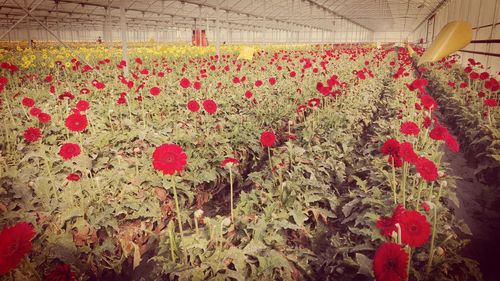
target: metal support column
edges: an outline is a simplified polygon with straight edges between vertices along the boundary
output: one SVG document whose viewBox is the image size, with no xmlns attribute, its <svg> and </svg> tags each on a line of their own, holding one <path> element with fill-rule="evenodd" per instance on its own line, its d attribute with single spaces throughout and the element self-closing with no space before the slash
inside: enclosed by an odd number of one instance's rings
<svg viewBox="0 0 500 281">
<path fill-rule="evenodd" d="M 128 60 L 127 47 L 128 49 L 127 42 L 127 32 L 126 13 L 125 9 L 126 5 L 126 1 L 122 0 L 121 2 L 120 0 L 120 20 L 122 51 L 122 59 L 125 60 L 126 64 L 124 71 L 125 74 L 128 74 Z"/>
<path fill-rule="evenodd" d="M 219 11 L 219 4 L 217 4 L 216 9 L 216 45 L 216 51 L 217 55 L 219 58 L 220 60 L 220 23 L 219 16 L 220 18 Z"/>
<path fill-rule="evenodd" d="M 30 28 L 30 24 L 29 17 L 27 17 L 26 20 L 26 28 L 28 44 L 29 48 L 32 48 L 31 37 Z M 24 6 L 27 8 L 25 9 L 29 9 L 29 6 L 27 0 L 24 0 Z"/>
</svg>

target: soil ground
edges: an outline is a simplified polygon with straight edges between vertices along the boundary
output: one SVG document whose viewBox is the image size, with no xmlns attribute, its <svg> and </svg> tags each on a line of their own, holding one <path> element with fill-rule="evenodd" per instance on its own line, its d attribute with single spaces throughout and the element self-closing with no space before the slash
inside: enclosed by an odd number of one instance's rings
<svg viewBox="0 0 500 281">
<path fill-rule="evenodd" d="M 457 218 L 463 220 L 469 227 L 473 235 L 470 243 L 464 250 L 463 254 L 480 262 L 481 270 L 483 273 L 485 281 L 496 281 L 500 280 L 500 259 L 497 257 L 500 252 L 500 182 L 493 186 L 487 186 L 478 182 L 475 177 L 474 168 L 468 164 L 462 153 L 454 153 L 445 148 L 445 154 L 443 160 L 450 163 L 448 173 L 459 178 L 456 183 L 457 189 L 457 195 L 460 202 L 460 206 L 454 206 L 454 210 Z"/>
</svg>

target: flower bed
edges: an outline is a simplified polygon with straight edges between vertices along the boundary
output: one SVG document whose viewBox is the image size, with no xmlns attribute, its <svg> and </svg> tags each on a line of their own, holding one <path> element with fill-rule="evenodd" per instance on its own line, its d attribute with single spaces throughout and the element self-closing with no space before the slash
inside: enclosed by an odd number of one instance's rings
<svg viewBox="0 0 500 281">
<path fill-rule="evenodd" d="M 83 47 L 76 50 L 79 58 L 72 58 L 66 50 L 51 49 L 6 51 L 2 53 L 2 128 L 2 174 L 0 178 L 0 207 L 5 238 L 19 231 L 27 247 L 17 249 L 11 263 L 0 261 L 2 277 L 8 279 L 55 278 L 63 273 L 69 278 L 128 279 L 132 278 L 199 280 L 219 279 L 254 280 L 294 280 L 311 279 L 350 280 L 363 277 L 386 281 L 389 274 L 421 280 L 430 277 L 480 279 L 476 263 L 458 255 L 464 243 L 456 237 L 460 225 L 442 202 L 443 198 L 454 199 L 453 182 L 446 174 L 439 145 L 444 141 L 452 151 L 459 147 L 432 116 L 435 102 L 423 92 L 424 80 L 415 78 L 407 54 L 367 48 L 325 49 L 321 46 L 300 46 L 290 49 L 272 46 L 258 51 L 253 61 L 236 61 L 236 47 L 229 47 L 220 58 L 197 52 L 198 48 L 139 48 L 132 50 L 129 75 L 124 75 L 125 62 L 121 60 L 119 51 Z M 385 266 L 394 253 L 399 270 Z M 421 233 L 412 233 L 412 221 L 419 222 Z"/>
<path fill-rule="evenodd" d="M 469 64 L 463 69 L 455 64 L 458 59 L 454 56 L 441 60 L 423 74 L 431 80 L 431 87 L 435 89 L 432 93 L 441 106 L 445 121 L 451 125 L 454 132 L 458 137 L 468 159 L 477 166 L 477 177 L 481 182 L 491 185 L 496 185 L 500 180 L 500 146 L 498 141 L 500 137 L 498 97 L 499 92 L 499 82 L 487 72 L 483 70 L 482 64 L 470 59 Z"/>
</svg>

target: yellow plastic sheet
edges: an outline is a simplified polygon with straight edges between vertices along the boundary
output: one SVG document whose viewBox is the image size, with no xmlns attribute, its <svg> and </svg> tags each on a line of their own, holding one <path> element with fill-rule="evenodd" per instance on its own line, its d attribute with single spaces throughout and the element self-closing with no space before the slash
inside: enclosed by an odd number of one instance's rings
<svg viewBox="0 0 500 281">
<path fill-rule="evenodd" d="M 418 63 L 419 65 L 428 62 L 433 62 L 437 61 L 450 54 L 461 49 L 466 46 L 471 42 L 472 38 L 472 29 L 471 25 L 467 22 L 463 21 L 453 21 L 444 26 L 436 38 L 431 45 L 421 57 Z"/>
<path fill-rule="evenodd" d="M 238 59 L 252 60 L 253 59 L 253 55 L 255 51 L 256 50 L 252 47 L 244 46 L 246 47 L 243 47 L 240 53 L 237 58 Z"/>
</svg>

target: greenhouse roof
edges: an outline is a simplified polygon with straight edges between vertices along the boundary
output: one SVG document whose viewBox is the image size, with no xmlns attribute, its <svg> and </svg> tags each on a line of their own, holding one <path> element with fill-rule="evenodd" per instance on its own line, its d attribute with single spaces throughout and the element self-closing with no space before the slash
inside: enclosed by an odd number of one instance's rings
<svg viewBox="0 0 500 281">
<path fill-rule="evenodd" d="M 125 6 L 128 28 L 155 29 L 174 27 L 185 27 L 208 26 L 213 28 L 218 17 L 222 27 L 245 30 L 279 29 L 292 31 L 300 29 L 312 29 L 330 31 L 343 31 L 350 22 L 350 30 L 356 29 L 374 31 L 411 31 L 436 10 L 445 1 L 441 0 L 275 0 L 182 0 L 176 1 L 164 0 L 6 0 L 0 0 L 0 27 L 7 28 L 21 19 L 25 14 L 26 6 L 37 19 L 49 26 L 59 25 L 60 28 L 74 28 L 102 26 L 106 23 L 118 27 L 120 20 L 120 6 Z M 29 16 L 19 24 L 19 28 L 38 27 L 38 23 Z"/>
</svg>

